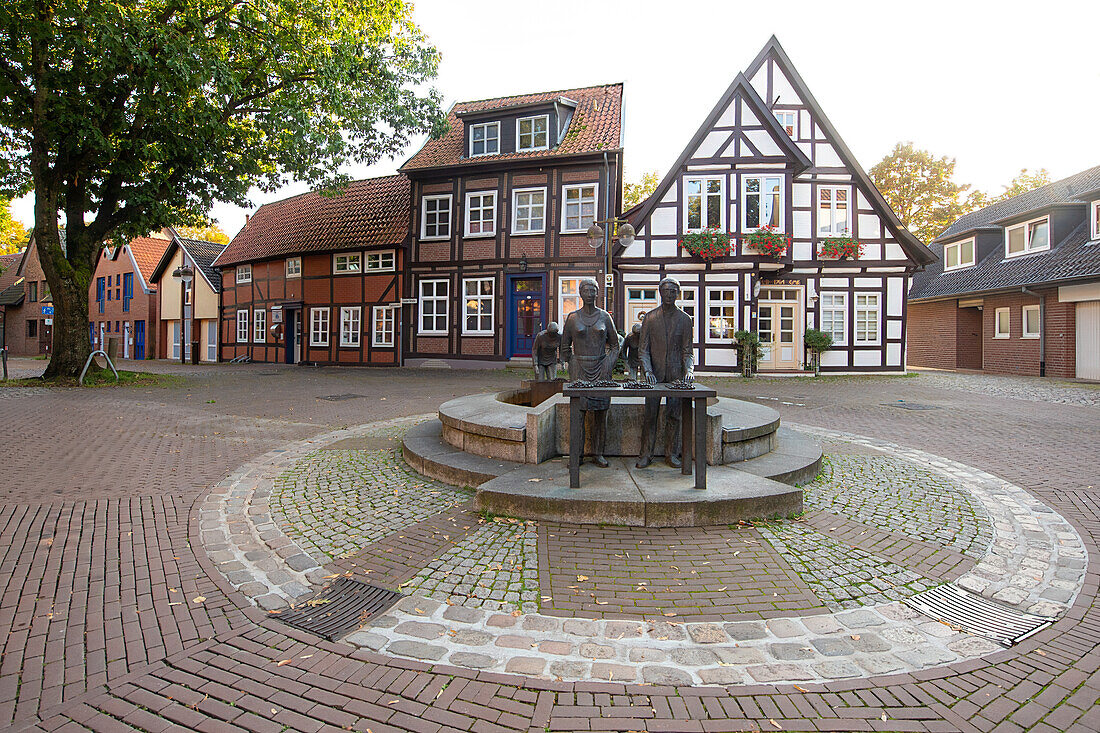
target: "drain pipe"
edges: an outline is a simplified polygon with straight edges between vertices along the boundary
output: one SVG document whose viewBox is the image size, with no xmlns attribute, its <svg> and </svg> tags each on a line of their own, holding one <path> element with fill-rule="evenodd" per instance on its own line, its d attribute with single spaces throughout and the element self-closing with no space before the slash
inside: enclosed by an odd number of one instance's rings
<svg viewBox="0 0 1100 733">
<path fill-rule="evenodd" d="M 611 253 L 612 239 L 615 215 L 610 211 L 610 171 L 608 154 L 605 150 L 603 154 L 605 170 L 605 197 L 604 208 L 608 223 L 605 232 L 605 282 L 600 284 L 604 294 L 604 309 L 610 313 L 612 306 L 610 289 L 607 284 L 607 280 L 612 273 L 612 260 Z M 598 220 L 598 211 L 596 217 Z"/>
<path fill-rule="evenodd" d="M 1040 352 L 1039 357 L 1039 376 L 1045 377 L 1045 297 L 1037 292 L 1030 290 L 1026 287 L 1021 287 L 1021 293 L 1039 298 L 1039 348 Z"/>
</svg>

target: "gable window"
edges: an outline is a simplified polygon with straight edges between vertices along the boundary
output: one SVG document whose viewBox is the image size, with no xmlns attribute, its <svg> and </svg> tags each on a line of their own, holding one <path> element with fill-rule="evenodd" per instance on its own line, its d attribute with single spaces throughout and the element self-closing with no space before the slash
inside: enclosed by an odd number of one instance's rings
<svg viewBox="0 0 1100 733">
<path fill-rule="evenodd" d="M 686 208 L 685 213 L 685 230 L 696 231 L 705 228 L 724 228 L 723 183 L 723 178 L 686 178 L 685 183 Z"/>
<path fill-rule="evenodd" d="M 471 134 L 470 142 L 471 148 L 471 156 L 478 156 L 499 153 L 499 122 L 486 123 L 474 124 L 470 126 Z"/>
<path fill-rule="evenodd" d="M 285 265 L 285 273 L 287 278 L 301 278 L 301 273 L 302 263 L 300 257 L 287 258 Z"/>
<path fill-rule="evenodd" d="M 1031 252 L 1049 249 L 1049 220 L 1044 217 L 1015 226 L 1006 229 L 1006 258 Z"/>
<path fill-rule="evenodd" d="M 463 279 L 464 312 L 463 335 L 492 335 L 494 331 L 494 278 Z"/>
<path fill-rule="evenodd" d="M 467 194 L 466 236 L 492 236 L 495 232 L 495 192 L 480 192 Z"/>
<path fill-rule="evenodd" d="M 1092 202 L 1091 207 L 1091 239 L 1100 239 L 1100 200 Z"/>
<path fill-rule="evenodd" d="M 247 343 L 249 335 L 249 311 L 246 309 L 238 309 L 236 316 L 236 341 L 239 343 Z"/>
<path fill-rule="evenodd" d="M 1040 305 L 1029 305 L 1022 308 L 1022 338 L 1029 339 L 1038 339 L 1040 335 Z"/>
<path fill-rule="evenodd" d="M 737 330 L 738 293 L 737 287 L 706 287 L 707 327 L 706 342 L 711 343 L 724 343 L 729 344 L 734 342 L 734 335 Z"/>
<path fill-rule="evenodd" d="M 582 278 L 559 278 L 558 298 L 559 312 L 559 323 L 564 324 L 566 316 L 574 311 L 579 309 L 582 305 L 579 294 L 579 285 Z"/>
<path fill-rule="evenodd" d="M 236 284 L 241 284 L 250 283 L 252 280 L 252 271 L 251 264 L 237 265 L 235 280 Z"/>
<path fill-rule="evenodd" d="M 974 265 L 974 239 L 969 239 L 963 241 L 944 245 L 944 270 L 948 271 L 962 268 Z"/>
<path fill-rule="evenodd" d="M 1006 339 L 1010 337 L 1010 308 L 998 308 L 995 310 L 994 327 L 994 338 L 1002 339 Z"/>
<path fill-rule="evenodd" d="M 797 111 L 793 110 L 773 110 L 773 114 L 788 136 L 793 139 L 796 138 L 797 128 Z"/>
<path fill-rule="evenodd" d="M 325 308 L 312 308 L 310 312 L 311 313 L 310 334 L 310 346 L 328 346 L 329 342 L 329 336 L 330 310 L 326 306 Z"/>
<path fill-rule="evenodd" d="M 820 296 L 820 330 L 827 333 L 832 337 L 834 346 L 847 346 L 847 293 L 833 293 L 823 292 Z"/>
<path fill-rule="evenodd" d="M 514 213 L 513 228 L 513 234 L 523 234 L 542 233 L 545 229 L 545 203 L 546 189 L 541 187 L 536 189 L 515 190 L 513 207 Z"/>
<path fill-rule="evenodd" d="M 596 215 L 596 206 L 597 184 L 586 184 L 582 185 L 563 186 L 563 198 L 564 199 L 562 233 L 583 233 L 594 223 Z"/>
<path fill-rule="evenodd" d="M 395 252 L 392 250 L 368 253 L 366 254 L 366 272 L 391 272 L 395 271 Z"/>
<path fill-rule="evenodd" d="M 879 343 L 879 294 L 858 294 L 854 297 L 856 302 L 855 311 L 855 340 L 856 344 L 871 345 Z"/>
<path fill-rule="evenodd" d="M 451 195 L 441 195 L 439 196 L 425 196 L 422 200 L 423 210 L 422 214 L 421 239 L 444 239 L 450 237 Z"/>
<path fill-rule="evenodd" d="M 359 348 L 361 341 L 361 307 L 340 307 L 340 346 L 348 348 Z"/>
<path fill-rule="evenodd" d="M 253 340 L 257 343 L 266 343 L 266 317 L 267 313 L 265 309 L 257 308 L 253 314 Z"/>
<path fill-rule="evenodd" d="M 356 274 L 361 272 L 361 253 L 355 253 L 353 254 L 337 254 L 333 256 L 333 268 L 334 274 Z"/>
<path fill-rule="evenodd" d="M 524 118 L 520 118 L 517 122 L 517 151 L 543 150 L 548 148 L 548 140 L 549 118 L 548 114 Z"/>
<path fill-rule="evenodd" d="M 388 306 L 374 306 L 372 313 L 372 345 L 376 347 L 394 347 L 396 326 L 395 308 Z"/>
<path fill-rule="evenodd" d="M 96 298 L 98 306 L 98 312 L 103 315 L 104 312 L 104 304 L 106 296 L 106 284 L 104 276 L 97 278 L 96 291 Z"/>
<path fill-rule="evenodd" d="M 818 208 L 817 213 L 818 235 L 822 237 L 847 237 L 851 229 L 849 202 L 849 188 L 844 186 L 828 186 L 820 185 L 818 189 Z"/>
<path fill-rule="evenodd" d="M 123 297 L 123 312 L 129 312 L 130 308 L 130 303 L 133 297 L 133 273 L 125 273 L 123 279 L 123 289 L 122 293 Z"/>
<path fill-rule="evenodd" d="M 27 300 L 30 302 L 38 302 L 38 281 L 33 281 L 28 283 L 28 291 Z"/>
<path fill-rule="evenodd" d="M 449 281 L 444 279 L 438 280 L 421 280 L 419 284 L 419 312 L 420 316 L 419 333 L 423 335 L 445 335 L 448 329 L 449 303 Z"/>
<path fill-rule="evenodd" d="M 747 176 L 743 178 L 742 230 L 746 232 L 766 226 L 770 226 L 782 232 L 782 190 L 783 178 L 778 176 Z"/>
</svg>

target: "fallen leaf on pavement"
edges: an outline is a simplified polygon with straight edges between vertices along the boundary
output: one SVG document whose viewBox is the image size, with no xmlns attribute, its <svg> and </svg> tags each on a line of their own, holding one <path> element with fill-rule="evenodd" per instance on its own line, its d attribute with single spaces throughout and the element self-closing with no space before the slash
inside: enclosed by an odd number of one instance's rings
<svg viewBox="0 0 1100 733">
<path fill-rule="evenodd" d="M 206 600 L 205 596 L 198 596 L 193 599 L 192 598 L 192 602 L 196 604 L 200 604 L 204 602 Z"/>
</svg>

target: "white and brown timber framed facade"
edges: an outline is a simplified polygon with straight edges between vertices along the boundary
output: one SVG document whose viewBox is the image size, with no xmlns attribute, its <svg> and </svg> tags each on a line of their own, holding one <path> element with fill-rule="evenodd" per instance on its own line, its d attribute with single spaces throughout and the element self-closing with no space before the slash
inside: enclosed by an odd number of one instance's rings
<svg viewBox="0 0 1100 733">
<path fill-rule="evenodd" d="M 817 104 L 774 36 L 742 75 L 738 75 L 649 199 L 627 214 L 639 233 L 633 245 L 616 252 L 615 268 L 622 285 L 616 311 L 630 319 L 644 308 L 661 277 L 676 276 L 686 291 L 682 306 L 695 311 L 697 370 L 703 373 L 740 370 L 732 332 L 742 329 L 759 332 L 766 347 L 761 371 L 800 371 L 808 364 L 802 337 L 808 327 L 831 331 L 836 345 L 822 356 L 823 372 L 903 372 L 905 367 L 906 294 L 911 273 L 935 258 L 899 222 Z M 708 261 L 690 254 L 678 244 L 686 232 L 711 224 L 731 234 L 731 254 Z M 759 255 L 745 245 L 745 235 L 770 222 L 793 240 L 780 260 Z M 842 260 L 821 256 L 821 242 L 831 235 L 857 239 L 864 249 L 858 258 Z"/>
</svg>

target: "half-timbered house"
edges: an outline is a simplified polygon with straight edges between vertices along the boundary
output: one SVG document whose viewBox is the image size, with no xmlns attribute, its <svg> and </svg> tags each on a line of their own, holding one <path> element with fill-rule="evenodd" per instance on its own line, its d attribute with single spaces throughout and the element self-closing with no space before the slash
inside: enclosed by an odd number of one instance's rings
<svg viewBox="0 0 1100 733">
<path fill-rule="evenodd" d="M 353 181 L 336 195 L 314 191 L 261 206 L 215 261 L 222 288 L 221 313 L 221 353 L 223 361 L 243 357 L 262 362 L 394 366 L 400 363 L 400 302 L 410 214 L 410 182 L 403 174 Z"/>
<path fill-rule="evenodd" d="M 622 185 L 621 83 L 601 86 L 458 103 L 449 111 L 449 131 L 440 139 L 430 140 L 399 169 L 412 180 L 411 246 L 407 274 L 411 316 L 403 322 L 405 364 L 460 363 L 466 366 L 502 366 L 509 358 L 529 356 L 535 334 L 552 320 L 560 321 L 579 305 L 578 285 L 581 278 L 605 275 L 605 251 L 588 246 L 586 231 L 592 223 L 619 211 Z"/>
<path fill-rule="evenodd" d="M 822 357 L 822 372 L 899 372 L 904 370 L 906 296 L 910 274 L 935 258 L 899 221 L 822 110 L 774 36 L 742 74 L 738 74 L 658 186 L 654 194 L 625 215 L 639 232 L 633 243 L 615 253 L 616 278 L 621 282 L 617 305 L 626 329 L 657 302 L 657 283 L 665 275 L 677 276 L 684 290 L 681 306 L 695 317 L 697 370 L 721 373 L 739 368 L 734 334 L 739 330 L 758 331 L 764 348 L 760 371 L 795 372 L 807 368 L 804 331 L 814 327 L 831 333 L 835 346 Z M 704 259 L 681 246 L 685 234 L 711 228 L 730 236 L 730 254 Z M 766 226 L 791 239 L 781 256 L 764 255 L 753 247 L 749 236 Z M 842 260 L 822 252 L 831 241 L 842 242 L 844 238 L 858 240 L 862 253 Z"/>
</svg>

